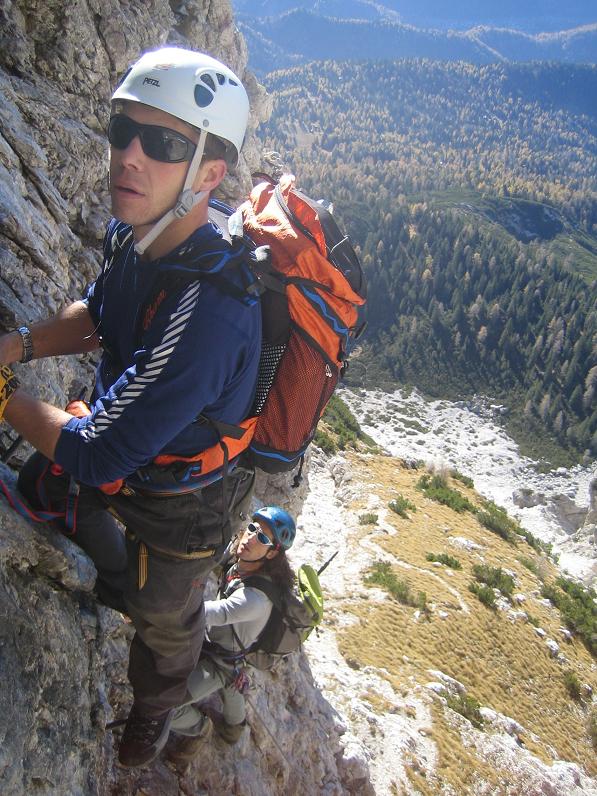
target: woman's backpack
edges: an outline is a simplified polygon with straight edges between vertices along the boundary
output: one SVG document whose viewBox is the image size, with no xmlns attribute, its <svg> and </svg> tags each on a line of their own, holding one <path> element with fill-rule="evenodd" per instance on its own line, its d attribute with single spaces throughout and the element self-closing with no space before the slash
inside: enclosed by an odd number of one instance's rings
<svg viewBox="0 0 597 796">
<path fill-rule="evenodd" d="M 264 670 L 270 669 L 278 662 L 294 652 L 300 651 L 303 643 L 315 627 L 320 624 L 323 616 L 323 597 L 317 572 L 309 565 L 301 565 L 297 572 L 296 590 L 283 592 L 268 578 L 259 575 L 249 576 L 238 582 L 238 586 L 252 587 L 263 591 L 273 604 L 269 619 L 256 641 L 244 650 L 244 659 L 253 667 Z"/>
</svg>

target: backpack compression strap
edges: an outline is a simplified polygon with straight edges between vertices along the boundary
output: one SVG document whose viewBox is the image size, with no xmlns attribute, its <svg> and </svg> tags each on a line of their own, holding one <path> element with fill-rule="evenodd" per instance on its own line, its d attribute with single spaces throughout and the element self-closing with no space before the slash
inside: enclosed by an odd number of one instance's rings
<svg viewBox="0 0 597 796">
<path fill-rule="evenodd" d="M 242 586 L 247 586 L 256 588 L 263 592 L 272 603 L 273 607 L 268 619 L 256 640 L 246 648 L 242 643 L 232 624 L 229 625 L 234 640 L 239 647 L 239 651 L 232 654 L 237 658 L 241 658 L 253 651 L 259 649 L 260 640 L 268 633 L 271 621 L 275 621 L 274 609 L 283 614 L 283 600 L 277 587 L 266 577 L 255 575 L 244 578 L 236 576 L 228 583 L 228 574 L 232 565 L 222 572 L 218 588 L 218 597 L 227 598 Z"/>
<path fill-rule="evenodd" d="M 270 580 L 262 576 L 255 575 L 244 578 L 244 585 L 256 588 L 265 593 L 275 607 L 280 613 L 289 627 L 296 632 L 300 630 L 301 626 L 292 621 L 287 610 L 286 603 L 284 596 L 280 589 Z M 259 641 L 268 625 L 266 626 L 255 643 Z"/>
</svg>

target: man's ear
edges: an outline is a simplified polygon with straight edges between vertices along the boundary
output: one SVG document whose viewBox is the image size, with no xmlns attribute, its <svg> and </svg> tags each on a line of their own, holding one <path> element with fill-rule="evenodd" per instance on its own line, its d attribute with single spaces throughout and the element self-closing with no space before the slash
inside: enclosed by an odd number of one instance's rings
<svg viewBox="0 0 597 796">
<path fill-rule="evenodd" d="M 211 192 L 219 185 L 226 175 L 227 171 L 227 167 L 226 162 L 222 159 L 205 161 L 201 166 L 199 172 L 196 178 L 194 187 L 195 191 L 206 191 Z"/>
<path fill-rule="evenodd" d="M 278 550 L 270 550 L 266 555 L 266 556 L 268 559 L 272 559 L 276 557 L 278 554 Z"/>
</svg>

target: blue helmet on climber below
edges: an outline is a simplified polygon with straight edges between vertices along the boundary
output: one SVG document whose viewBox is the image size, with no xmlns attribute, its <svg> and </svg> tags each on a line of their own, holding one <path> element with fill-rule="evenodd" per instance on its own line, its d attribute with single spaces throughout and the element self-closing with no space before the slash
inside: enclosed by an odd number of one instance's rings
<svg viewBox="0 0 597 796">
<path fill-rule="evenodd" d="M 296 527 L 293 519 L 288 512 L 281 508 L 276 506 L 267 506 L 259 509 L 252 516 L 253 521 L 266 524 L 271 531 L 276 542 L 285 550 L 291 549 L 296 535 Z"/>
</svg>

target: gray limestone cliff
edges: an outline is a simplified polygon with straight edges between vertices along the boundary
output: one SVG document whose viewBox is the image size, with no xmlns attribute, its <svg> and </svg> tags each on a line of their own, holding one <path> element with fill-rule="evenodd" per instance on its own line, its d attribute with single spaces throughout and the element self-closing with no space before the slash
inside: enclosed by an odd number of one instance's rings
<svg viewBox="0 0 597 796">
<path fill-rule="evenodd" d="M 25 794 L 161 794 L 368 793 L 367 769 L 349 764 L 342 741 L 345 727 L 315 686 L 306 658 L 296 657 L 273 676 L 255 672 L 249 707 L 250 730 L 236 749 L 214 740 L 201 758 L 182 775 L 160 761 L 145 770 L 129 771 L 117 767 L 113 734 L 105 729 L 108 722 L 126 715 L 131 697 L 125 676 L 131 628 L 119 614 L 97 604 L 93 595 L 95 568 L 71 541 L 44 526 L 24 521 L 0 503 L 0 792 L 5 796 Z M 169 41 L 204 50 L 228 63 L 242 78 L 250 96 L 252 113 L 246 144 L 236 173 L 227 178 L 221 196 L 232 201 L 248 191 L 251 171 L 260 167 L 261 153 L 254 129 L 270 114 L 269 97 L 246 68 L 247 54 L 243 39 L 237 32 L 228 0 L 101 0 L 45 0 L 4 0 L 0 5 L 0 331 L 44 318 L 78 297 L 99 270 L 101 239 L 108 214 L 106 128 L 111 87 L 138 53 Z M 22 382 L 34 395 L 61 406 L 92 379 L 93 361 L 85 357 L 48 360 L 16 367 Z M 274 483 L 260 481 L 260 494 L 298 511 L 305 490 L 294 490 L 292 504 L 286 478 Z M 0 428 L 0 446 L 4 451 L 13 440 L 5 425 Z M 14 486 L 15 471 L 2 465 L 0 477 Z M 21 448 L 10 464 L 16 465 L 27 449 Z"/>
</svg>

